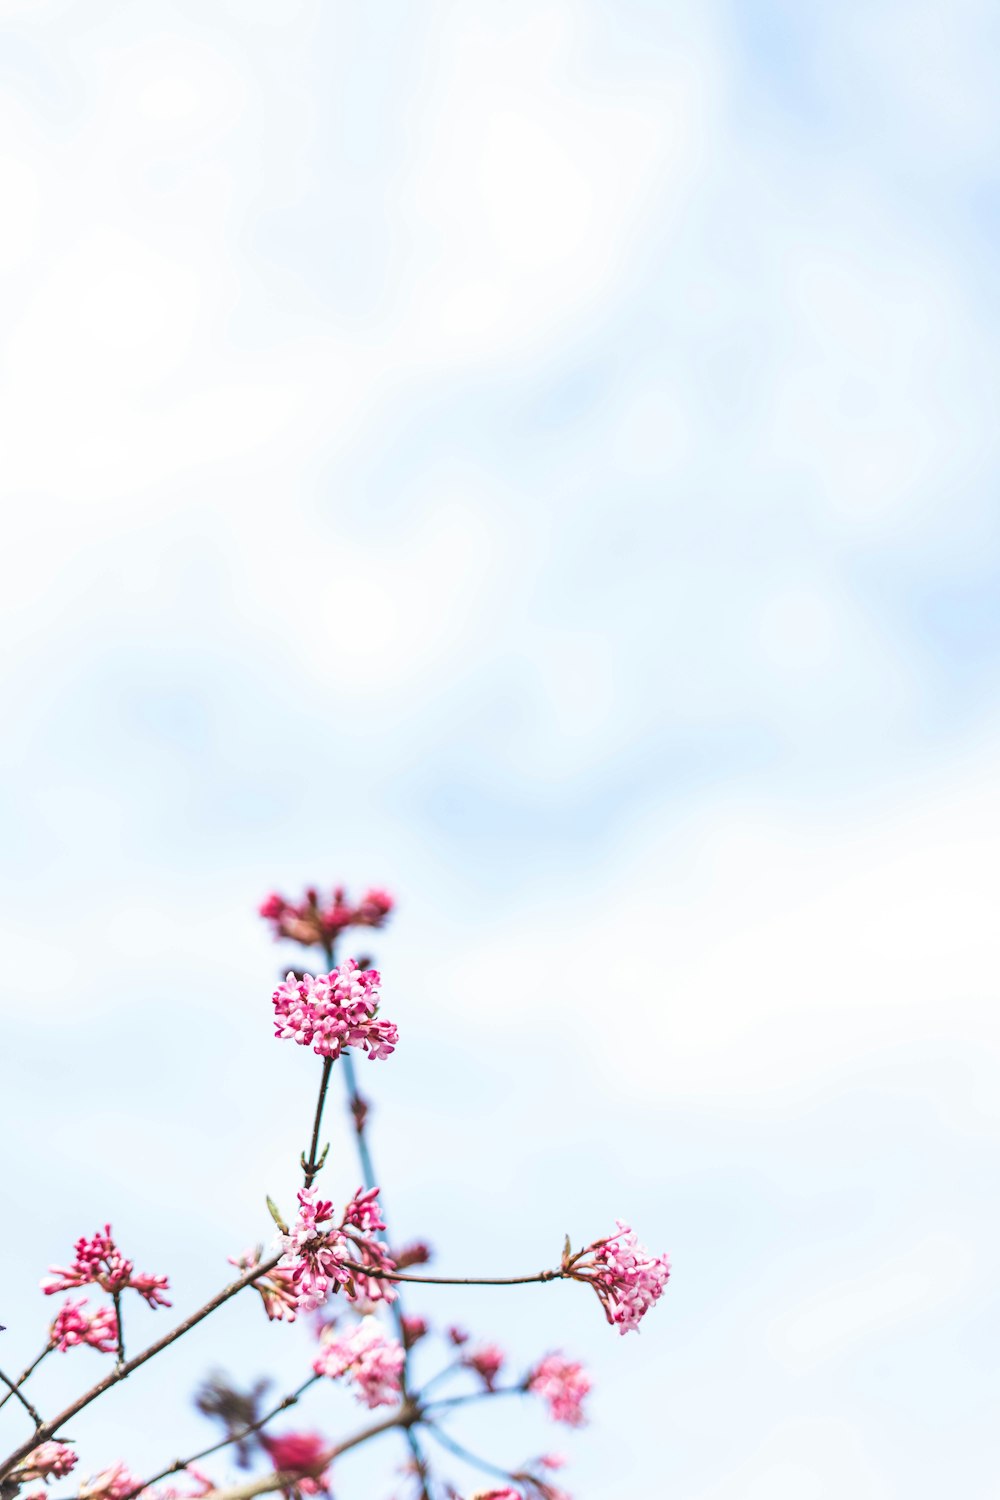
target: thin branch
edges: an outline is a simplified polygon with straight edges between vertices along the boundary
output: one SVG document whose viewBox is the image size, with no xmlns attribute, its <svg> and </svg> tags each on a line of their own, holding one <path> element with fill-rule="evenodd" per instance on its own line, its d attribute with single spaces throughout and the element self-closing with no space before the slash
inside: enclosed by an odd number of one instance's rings
<svg viewBox="0 0 1000 1500">
<path fill-rule="evenodd" d="M 478 1468 L 484 1472 L 510 1481 L 518 1478 L 515 1474 L 494 1464 L 490 1461 L 480 1457 L 458 1443 L 448 1434 L 433 1424 L 427 1424 L 427 1430 L 435 1440 L 462 1460 Z"/>
<path fill-rule="evenodd" d="M 527 1388 L 523 1385 L 487 1389 L 446 1398 L 442 1398 L 429 1402 L 424 1401 L 425 1392 L 421 1392 L 421 1409 L 426 1412 L 435 1412 L 472 1403 L 493 1397 L 512 1394 L 525 1395 Z"/>
<path fill-rule="evenodd" d="M 116 1320 L 117 1342 L 117 1366 L 124 1366 L 125 1360 L 124 1334 L 121 1305 L 121 1292 L 117 1290 L 112 1293 Z"/>
<path fill-rule="evenodd" d="M 318 1145 L 323 1113 L 333 1061 L 331 1057 L 324 1057 L 321 1079 L 317 1101 L 308 1159 L 303 1155 L 302 1162 L 304 1173 L 304 1186 L 309 1188 L 322 1167 L 326 1153 L 325 1149 L 322 1158 L 317 1157 Z"/>
<path fill-rule="evenodd" d="M 8 1392 L 0 1401 L 0 1409 L 13 1397 L 17 1396 L 20 1388 L 47 1355 L 52 1352 L 54 1345 L 49 1343 L 41 1352 L 24 1370 Z"/>
<path fill-rule="evenodd" d="M 226 1286 L 199 1309 L 163 1336 L 131 1359 L 115 1367 L 112 1371 L 54 1418 L 41 1424 L 33 1438 L 22 1444 L 0 1465 L 0 1479 L 9 1474 L 18 1462 L 39 1443 L 50 1438 L 83 1409 L 150 1359 L 180 1338 L 227 1301 L 276 1267 L 280 1258 L 276 1255 L 252 1269 Z"/>
<path fill-rule="evenodd" d="M 322 1378 L 314 1373 L 293 1392 L 287 1395 L 262 1417 L 244 1427 L 238 1433 L 234 1433 L 194 1454 L 182 1460 L 177 1460 L 118 1499 L 133 1500 L 144 1490 L 172 1475 L 186 1469 L 191 1465 L 222 1450 L 231 1444 L 240 1442 L 260 1430 L 283 1411 L 296 1404 L 306 1390 Z"/>
<path fill-rule="evenodd" d="M 361 1265 L 344 1261 L 344 1269 L 367 1276 L 398 1282 L 404 1282 L 425 1285 L 490 1286 L 502 1286 L 549 1282 L 566 1278 L 566 1273 L 560 1269 L 548 1270 L 528 1276 L 491 1278 L 475 1277 L 458 1278 L 448 1277 L 420 1276 Z"/>
<path fill-rule="evenodd" d="M 8 1388 L 10 1395 L 14 1396 L 25 1409 L 34 1422 L 37 1429 L 41 1429 L 43 1425 L 42 1419 L 37 1411 L 18 1388 L 19 1384 L 12 1381 L 0 1370 L 0 1379 Z M 33 1442 L 30 1446 L 34 1446 Z"/>
</svg>

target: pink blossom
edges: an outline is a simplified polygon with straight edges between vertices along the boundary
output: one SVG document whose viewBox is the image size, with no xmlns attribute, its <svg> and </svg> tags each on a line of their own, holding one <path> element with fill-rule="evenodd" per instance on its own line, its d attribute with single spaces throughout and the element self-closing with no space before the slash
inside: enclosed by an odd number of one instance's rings
<svg viewBox="0 0 1000 1500">
<path fill-rule="evenodd" d="M 414 1241 L 395 1252 L 395 1258 L 399 1269 L 428 1263 L 432 1258 L 432 1251 L 425 1241 Z"/>
<path fill-rule="evenodd" d="M 126 1288 L 134 1288 L 152 1307 L 172 1305 L 161 1294 L 170 1286 L 167 1277 L 134 1272 L 134 1263 L 124 1257 L 114 1242 L 109 1223 L 89 1240 L 82 1236 L 74 1246 L 74 1262 L 69 1268 L 50 1266 L 50 1279 L 42 1281 L 42 1290 L 48 1295 L 94 1283 L 113 1296 Z"/>
<path fill-rule="evenodd" d="M 488 1390 L 493 1391 L 496 1378 L 505 1362 L 505 1353 L 496 1344 L 487 1344 L 463 1356 L 462 1363 L 480 1376 Z"/>
<path fill-rule="evenodd" d="M 301 1310 L 312 1311 L 321 1306 L 331 1294 L 343 1288 L 351 1301 L 394 1301 L 397 1295 L 395 1287 L 382 1274 L 396 1268 L 385 1243 L 360 1232 L 354 1225 L 359 1220 L 373 1228 L 383 1227 L 375 1199 L 378 1189 L 355 1195 L 341 1219 L 336 1222 L 332 1202 L 318 1199 L 316 1188 L 304 1189 L 298 1192 L 299 1214 L 292 1229 L 281 1237 L 283 1256 L 279 1266 L 292 1270 Z"/>
<path fill-rule="evenodd" d="M 296 1488 L 307 1494 L 325 1493 L 328 1489 L 326 1466 L 329 1445 L 318 1433 L 292 1432 L 276 1436 L 261 1433 L 260 1442 L 269 1455 L 276 1471 L 297 1476 Z"/>
<path fill-rule="evenodd" d="M 382 927 L 395 906 L 393 897 L 381 889 L 369 889 L 356 905 L 349 901 L 343 888 L 337 887 L 329 897 L 322 897 L 315 888 L 307 889 L 300 903 L 292 903 L 278 893 L 270 893 L 259 906 L 259 914 L 272 925 L 275 938 L 287 938 L 306 946 L 319 945 L 330 948 L 344 930 L 352 926 Z"/>
<path fill-rule="evenodd" d="M 299 1293 L 293 1270 L 277 1267 L 251 1283 L 260 1295 L 269 1320 L 295 1321 L 299 1305 Z M 237 1257 L 229 1257 L 229 1263 L 244 1272 L 254 1270 L 260 1263 L 262 1251 L 259 1246 Z"/>
<path fill-rule="evenodd" d="M 575 1279 L 588 1282 L 595 1290 L 604 1308 L 607 1320 L 623 1334 L 638 1327 L 640 1320 L 662 1295 L 671 1273 L 667 1255 L 654 1256 L 640 1244 L 631 1228 L 621 1220 L 616 1220 L 616 1233 L 587 1247 L 576 1255 L 564 1257 L 564 1269 Z"/>
<path fill-rule="evenodd" d="M 105 1353 L 116 1352 L 118 1334 L 117 1319 L 113 1307 L 99 1307 L 92 1311 L 83 1311 L 87 1306 L 87 1298 L 77 1300 L 67 1299 L 57 1314 L 50 1328 L 50 1345 L 62 1353 L 75 1345 L 85 1344 Z"/>
<path fill-rule="evenodd" d="M 552 1419 L 573 1426 L 583 1426 L 586 1420 L 582 1408 L 582 1402 L 591 1389 L 591 1383 L 582 1365 L 568 1360 L 557 1354 L 551 1354 L 542 1359 L 530 1373 L 526 1383 L 527 1389 L 540 1396 L 547 1403 Z"/>
<path fill-rule="evenodd" d="M 454 1346 L 460 1347 L 469 1341 L 469 1333 L 457 1325 L 452 1325 L 447 1330 L 447 1336 L 449 1340 Z"/>
<path fill-rule="evenodd" d="M 324 1330 L 320 1350 L 313 1362 L 314 1373 L 336 1379 L 346 1374 L 357 1387 L 359 1399 L 370 1408 L 395 1404 L 401 1393 L 401 1375 L 405 1358 L 402 1344 L 388 1336 L 375 1318 L 368 1315 L 346 1333 L 339 1334 L 333 1329 Z"/>
<path fill-rule="evenodd" d="M 311 1048 L 319 1055 L 335 1059 L 347 1047 L 361 1047 L 372 1059 L 389 1057 L 399 1039 L 395 1023 L 378 1020 L 376 1014 L 380 998 L 380 975 L 376 969 L 362 970 L 352 958 L 325 975 L 296 977 L 291 971 L 273 993 L 276 1036 Z"/>
<path fill-rule="evenodd" d="M 45 1441 L 29 1452 L 15 1471 L 14 1475 L 19 1483 L 35 1480 L 47 1481 L 53 1477 L 62 1478 L 71 1472 L 78 1460 L 77 1456 L 67 1444 L 59 1441 Z"/>
<path fill-rule="evenodd" d="M 143 1481 L 131 1473 L 122 1461 L 119 1461 L 82 1484 L 78 1493 L 78 1500 L 121 1500 L 143 1488 Z"/>
</svg>

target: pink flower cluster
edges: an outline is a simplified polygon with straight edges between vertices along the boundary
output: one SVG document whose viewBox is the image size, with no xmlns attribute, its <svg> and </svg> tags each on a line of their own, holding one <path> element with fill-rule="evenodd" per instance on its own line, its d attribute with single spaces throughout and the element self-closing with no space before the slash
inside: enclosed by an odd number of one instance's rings
<svg viewBox="0 0 1000 1500">
<path fill-rule="evenodd" d="M 299 1308 L 299 1289 L 292 1270 L 277 1267 L 251 1283 L 260 1295 L 269 1320 L 294 1322 Z M 229 1257 L 229 1263 L 244 1272 L 254 1270 L 261 1262 L 262 1248 L 258 1246 L 236 1257 Z"/>
<path fill-rule="evenodd" d="M 114 1353 L 117 1347 L 118 1331 L 117 1318 L 113 1307 L 99 1307 L 92 1311 L 87 1311 L 87 1298 L 76 1300 L 68 1299 L 60 1309 L 50 1328 L 50 1346 L 63 1353 L 73 1346 L 85 1344 L 105 1353 Z"/>
<path fill-rule="evenodd" d="M 340 1333 L 328 1326 L 321 1335 L 321 1348 L 313 1362 L 314 1373 L 335 1379 L 347 1375 L 357 1388 L 359 1399 L 370 1408 L 397 1403 L 401 1392 L 401 1378 L 405 1357 L 402 1344 L 387 1334 L 374 1317 L 368 1315 L 346 1333 Z"/>
<path fill-rule="evenodd" d="M 307 974 L 299 979 L 291 972 L 273 993 L 276 1037 L 311 1047 L 318 1055 L 334 1059 L 348 1046 L 362 1047 L 372 1059 L 389 1057 L 399 1039 L 396 1024 L 375 1019 L 380 997 L 380 975 L 376 969 L 361 970 L 351 958 L 326 975 L 314 977 Z"/>
<path fill-rule="evenodd" d="M 277 1472 L 299 1475 L 294 1489 L 306 1494 L 326 1493 L 328 1489 L 324 1460 L 330 1451 L 330 1445 L 317 1433 L 293 1432 L 276 1436 L 262 1434 L 260 1438 L 261 1445 L 268 1453 Z"/>
<path fill-rule="evenodd" d="M 372 1237 L 373 1232 L 386 1229 L 377 1205 L 378 1187 L 365 1192 L 359 1189 L 347 1206 L 339 1222 L 335 1223 L 332 1202 L 317 1199 L 317 1189 L 303 1189 L 298 1192 L 299 1214 L 291 1230 L 281 1236 L 283 1255 L 279 1269 L 291 1269 L 297 1290 L 299 1310 L 312 1311 L 322 1305 L 330 1295 L 343 1288 L 351 1301 L 394 1301 L 398 1293 L 382 1273 L 397 1269 L 385 1243 Z"/>
<path fill-rule="evenodd" d="M 82 1236 L 74 1246 L 75 1259 L 70 1267 L 49 1266 L 50 1279 L 42 1282 L 42 1290 L 48 1295 L 93 1283 L 112 1295 L 128 1288 L 136 1290 L 151 1307 L 172 1305 L 162 1294 L 169 1286 L 167 1277 L 135 1272 L 133 1263 L 123 1256 L 111 1237 L 111 1227 L 109 1223 L 89 1240 Z"/>
<path fill-rule="evenodd" d="M 259 914 L 272 924 L 275 939 L 287 938 L 306 946 L 314 945 L 331 946 L 345 929 L 354 926 L 378 928 L 384 925 L 395 904 L 393 897 L 381 889 L 369 889 L 358 903 L 350 903 L 342 887 L 337 887 L 329 898 L 323 898 L 315 888 L 307 889 L 303 899 L 296 905 L 277 893 L 269 894 L 259 908 Z"/>
<path fill-rule="evenodd" d="M 587 1282 L 594 1288 L 603 1306 L 608 1322 L 622 1333 L 638 1329 L 639 1322 L 663 1293 L 670 1275 L 670 1267 L 667 1255 L 653 1256 L 637 1239 L 630 1227 L 621 1220 L 616 1220 L 617 1232 L 601 1241 L 597 1241 L 575 1256 L 566 1256 L 563 1268 L 575 1279 Z"/>
<path fill-rule="evenodd" d="M 78 1461 L 77 1456 L 67 1444 L 57 1441 L 46 1441 L 34 1448 L 23 1460 L 13 1474 L 19 1484 L 34 1480 L 41 1480 L 46 1482 L 51 1478 L 62 1478 L 69 1474 Z"/>
<path fill-rule="evenodd" d="M 582 1407 L 583 1401 L 591 1389 L 591 1382 L 582 1365 L 566 1359 L 558 1354 L 551 1354 L 542 1359 L 530 1373 L 526 1382 L 526 1388 L 540 1397 L 547 1403 L 552 1419 L 575 1427 L 584 1425 L 586 1420 Z"/>
</svg>

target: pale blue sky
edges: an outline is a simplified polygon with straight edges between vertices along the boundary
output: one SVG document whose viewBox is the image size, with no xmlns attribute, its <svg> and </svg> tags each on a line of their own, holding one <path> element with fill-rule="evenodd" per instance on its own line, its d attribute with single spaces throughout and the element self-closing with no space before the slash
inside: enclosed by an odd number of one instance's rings
<svg viewBox="0 0 1000 1500">
<path fill-rule="evenodd" d="M 456 1270 L 531 1270 L 623 1215 L 676 1261 L 675 1281 L 640 1337 L 618 1340 L 576 1288 L 424 1299 L 421 1309 L 507 1339 L 520 1359 L 560 1345 L 594 1366 L 593 1426 L 575 1439 L 511 1408 L 480 1445 L 513 1464 L 548 1445 L 567 1449 L 575 1500 L 866 1500 L 995 1495 L 997 1171 L 996 853 L 1000 829 L 998 453 L 998 14 L 989 4 L 455 3 L 8 3 L 0 3 L 0 145 L 5 628 L 4 931 L 7 951 L 5 1368 L 34 1352 L 50 1306 L 33 1290 L 44 1266 L 109 1217 L 139 1264 L 172 1275 L 179 1313 L 216 1287 L 230 1254 L 265 1232 L 263 1193 L 289 1199 L 311 1107 L 309 1059 L 271 1041 L 268 998 L 279 957 L 252 915 L 265 890 L 341 880 L 396 889 L 399 917 L 377 946 L 400 1051 L 366 1076 L 378 1100 L 374 1141 L 394 1221 Z M 296 1381 L 304 1340 L 239 1307 L 73 1425 L 89 1471 L 119 1456 L 142 1472 L 209 1438 L 187 1395 L 209 1365 Z M 337 1473 L 337 1500 L 391 1493 L 389 1448 Z M 49 1406 L 98 1364 L 79 1350 L 37 1383 Z M 323 1392 L 306 1417 L 337 1434 L 356 1418 L 347 1397 Z M 356 1173 L 343 1159 L 330 1179 L 349 1192 Z"/>
</svg>

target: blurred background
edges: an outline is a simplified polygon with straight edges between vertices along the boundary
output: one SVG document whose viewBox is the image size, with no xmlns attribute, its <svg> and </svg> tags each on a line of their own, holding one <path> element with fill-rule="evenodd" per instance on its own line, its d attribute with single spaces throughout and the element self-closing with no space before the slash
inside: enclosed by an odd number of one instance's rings
<svg viewBox="0 0 1000 1500">
<path fill-rule="evenodd" d="M 795 4 L 790 0 L 506 0 L 502 3 L 6 0 L 0 7 L 4 704 L 3 1346 L 5 1370 L 37 1353 L 53 1310 L 37 1279 L 107 1218 L 138 1267 L 171 1275 L 176 1312 L 132 1316 L 135 1348 L 220 1285 L 228 1257 L 269 1232 L 264 1192 L 291 1206 L 313 1106 L 317 1059 L 271 1040 L 270 989 L 295 950 L 276 949 L 254 909 L 270 888 L 384 884 L 400 898 L 391 928 L 361 945 L 378 957 L 399 1052 L 367 1072 L 376 1159 L 398 1235 L 433 1239 L 439 1272 L 533 1272 L 624 1216 L 675 1264 L 671 1288 L 637 1337 L 617 1338 L 582 1287 L 427 1293 L 408 1307 L 505 1342 L 518 1366 L 559 1347 L 593 1367 L 592 1423 L 577 1439 L 516 1404 L 454 1422 L 455 1434 L 505 1465 L 560 1448 L 575 1500 L 855 1500 L 996 1495 L 997 1049 L 1000 607 L 998 8 L 978 0 Z M 85 1474 L 119 1457 L 143 1475 L 214 1436 L 188 1397 L 209 1367 L 297 1384 L 311 1346 L 241 1301 L 71 1424 Z M 337 1500 L 389 1496 L 406 1448 L 390 1437 L 337 1467 Z M 97 1376 L 104 1358 L 85 1349 L 51 1359 L 31 1388 L 47 1411 Z M 292 1421 L 339 1436 L 364 1420 L 347 1393 L 327 1387 Z M 357 1185 L 338 1092 L 330 1114 L 330 1189 Z M 0 1415 L 4 1451 L 27 1434 L 13 1402 Z"/>
</svg>

